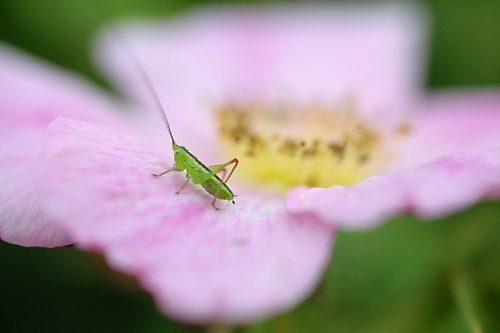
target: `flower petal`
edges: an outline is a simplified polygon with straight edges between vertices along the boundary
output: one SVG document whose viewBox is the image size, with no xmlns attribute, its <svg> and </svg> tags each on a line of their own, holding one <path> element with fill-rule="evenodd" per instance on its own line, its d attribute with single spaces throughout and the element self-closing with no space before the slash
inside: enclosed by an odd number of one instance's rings
<svg viewBox="0 0 500 333">
<path fill-rule="evenodd" d="M 0 184 L 0 239 L 20 245 L 49 247 L 65 245 L 70 242 L 64 233 L 49 220 L 39 208 L 39 197 L 34 187 L 34 174 L 37 167 L 36 162 L 44 136 L 46 126 L 58 115 L 71 115 L 85 119 L 94 119 L 109 123 L 115 123 L 108 111 L 113 109 L 110 102 L 79 78 L 64 72 L 44 62 L 35 60 L 17 50 L 0 44 L 0 88 L 2 95 L 0 102 Z"/>
<path fill-rule="evenodd" d="M 441 155 L 459 151 L 486 149 L 490 147 L 500 145 L 500 91 L 488 90 L 481 91 L 465 90 L 434 93 L 424 105 L 425 112 L 418 114 L 414 122 L 408 139 L 402 147 L 399 159 L 394 167 L 403 168 L 424 163 Z"/>
<path fill-rule="evenodd" d="M 383 176 L 377 176 L 371 177 L 353 186 L 334 186 L 330 188 L 297 189 L 293 190 L 288 194 L 287 203 L 288 208 L 295 213 L 302 214 L 310 213 L 329 223 L 351 227 L 365 227 L 375 225 L 392 216 L 406 212 L 411 212 L 424 218 L 432 218 L 468 207 L 481 199 L 500 192 L 500 148 L 490 150 L 455 153 L 441 157 L 418 167 Z"/>
<path fill-rule="evenodd" d="M 332 229 L 310 218 L 288 216 L 280 199 L 239 193 L 236 206 L 219 201 L 220 210 L 216 211 L 210 205 L 211 197 L 191 183 L 179 196 L 174 193 L 184 181 L 182 175 L 174 173 L 156 179 L 150 174 L 166 169 L 157 152 L 134 140 L 114 131 L 95 125 L 67 119 L 58 119 L 50 126 L 51 134 L 40 177 L 45 207 L 66 229 L 80 247 L 101 251 L 113 267 L 137 277 L 145 288 L 153 294 L 159 306 L 164 312 L 181 320 L 199 323 L 206 322 L 241 322 L 280 311 L 292 306 L 312 291 L 329 259 L 332 241 Z"/>
<path fill-rule="evenodd" d="M 145 65 L 165 105 L 180 141 L 189 143 L 189 147 L 208 146 L 215 147 L 215 126 L 212 115 L 208 111 L 216 102 L 252 98 L 263 100 L 286 101 L 328 99 L 335 100 L 353 97 L 369 112 L 382 109 L 388 114 L 407 110 L 398 104 L 406 105 L 418 96 L 421 84 L 424 30 L 422 26 L 423 16 L 418 7 L 398 4 L 369 6 L 365 5 L 304 6 L 220 7 L 195 12 L 181 19 L 162 23 L 125 26 L 122 30 L 126 40 Z M 98 47 L 99 61 L 115 83 L 130 95 L 150 103 L 150 97 L 123 49 L 111 34 L 101 39 Z M 199 133 L 193 139 L 192 132 Z"/>
</svg>

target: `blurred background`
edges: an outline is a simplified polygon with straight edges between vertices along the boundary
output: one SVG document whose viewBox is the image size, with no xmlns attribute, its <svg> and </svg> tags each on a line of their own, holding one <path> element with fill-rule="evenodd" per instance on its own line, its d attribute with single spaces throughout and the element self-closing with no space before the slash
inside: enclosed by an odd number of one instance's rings
<svg viewBox="0 0 500 333">
<path fill-rule="evenodd" d="M 337 237 L 334 256 L 323 282 L 313 296 L 291 312 L 238 328 L 244 332 L 500 332 L 500 202 L 483 202 L 465 211 L 432 223 L 423 222 L 411 216 L 399 217 L 374 230 L 359 232 L 340 232 Z M 2 332 L 198 332 L 207 328 L 185 326 L 168 320 L 157 311 L 150 297 L 139 289 L 133 280 L 109 270 L 103 260 L 96 255 L 81 252 L 71 247 L 51 250 L 19 247 L 0 242 L 0 316 Z M 90 43 L 96 31 L 111 19 L 138 17 L 170 17 L 215 1 L 115 0 L 100 1 L 95 0 L 1 0 L 0 5 L 0 38 L 35 55 L 87 76 L 106 89 L 111 89 L 90 62 Z M 423 2 L 432 16 L 429 64 L 427 71 L 427 89 L 500 86 L 500 1 L 428 0 Z"/>
</svg>

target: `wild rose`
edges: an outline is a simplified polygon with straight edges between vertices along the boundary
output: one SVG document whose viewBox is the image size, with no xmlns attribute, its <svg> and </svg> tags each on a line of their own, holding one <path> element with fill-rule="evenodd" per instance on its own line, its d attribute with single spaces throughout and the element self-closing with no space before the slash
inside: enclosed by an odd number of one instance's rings
<svg viewBox="0 0 500 333">
<path fill-rule="evenodd" d="M 147 141 L 140 142 L 141 135 L 126 126 L 127 118 L 119 119 L 112 112 L 118 105 L 88 86 L 82 79 L 27 57 L 18 51 L 2 46 L 0 79 L 6 95 L 1 110 L 2 137 L 0 141 L 2 177 L 0 235 L 2 240 L 22 245 L 52 247 L 74 243 L 78 246 L 100 251 L 105 249 L 104 244 L 115 245 L 115 251 L 104 252 L 114 267 L 138 276 L 145 288 L 151 291 L 165 312 L 178 318 L 194 322 L 229 321 L 242 321 L 288 308 L 306 296 L 316 284 L 329 260 L 333 235 L 331 229 L 311 219 L 300 219 L 287 216 L 282 201 L 261 196 L 240 201 L 238 211 L 228 211 L 225 215 L 215 213 L 203 193 L 186 191 L 181 197 L 174 194 L 179 178 L 175 177 L 158 182 L 151 177 L 151 171 L 164 165 L 165 153 L 151 148 Z M 66 176 L 79 178 L 85 186 L 78 188 L 72 181 L 64 184 L 71 195 L 61 200 L 54 197 L 45 197 L 48 193 L 35 186 L 38 177 L 50 177 L 55 170 L 44 170 L 44 165 L 55 162 Z M 74 151 L 82 163 L 90 163 L 88 170 L 82 170 L 83 164 L 70 166 L 64 162 L 68 155 L 56 154 L 48 163 L 42 163 L 40 154 L 47 134 L 47 126 L 58 114 L 98 121 L 100 125 L 59 118 L 52 123 L 48 149 Z M 109 228 L 118 221 L 119 229 L 95 230 L 85 236 L 57 221 L 58 210 L 75 210 L 85 203 L 87 212 L 81 218 L 89 226 Z M 113 221 L 102 214 L 110 209 L 117 212 Z M 20 97 L 28 90 L 32 94 L 28 100 Z M 82 143 L 76 140 L 84 134 L 90 135 Z M 112 125 L 113 129 L 101 129 L 102 124 Z M 102 187 L 106 177 L 110 182 L 108 188 Z M 127 205 L 127 210 L 120 207 L 120 200 Z M 46 209 L 42 209 L 39 201 L 45 201 Z M 79 130 L 71 134 L 71 128 L 78 126 Z M 71 220 L 80 219 L 74 215 Z"/>
<path fill-rule="evenodd" d="M 53 121 L 38 173 L 44 212 L 56 220 L 80 247 L 101 251 L 113 267 L 136 276 L 165 312 L 183 320 L 198 322 L 240 322 L 287 309 L 312 290 L 328 260 L 332 230 L 317 221 L 317 217 L 329 222 L 369 224 L 412 207 L 416 198 L 391 189 L 408 174 L 433 180 L 436 168 L 412 167 L 442 154 L 465 148 L 456 139 L 424 158 L 408 148 L 413 141 L 418 148 L 418 134 L 434 129 L 438 139 L 443 127 L 468 126 L 473 117 L 482 134 L 466 141 L 470 148 L 481 148 L 497 141 L 494 133 L 486 131 L 497 119 L 494 112 L 476 112 L 476 96 L 469 98 L 460 123 L 439 108 L 425 117 L 403 113 L 412 107 L 430 108 L 420 97 L 419 57 L 422 47 L 418 14 L 396 5 L 369 8 L 317 7 L 211 10 L 159 26 L 136 26 L 123 30 L 149 71 L 168 112 L 177 140 L 205 161 L 222 162 L 237 154 L 242 163 L 230 184 L 237 196 L 237 206 L 213 210 L 208 195 L 192 185 L 180 195 L 174 195 L 184 180 L 181 175 L 169 175 L 157 180 L 149 175 L 169 168 L 171 162 L 165 137 L 149 144 L 129 130 L 117 130 L 98 124 L 63 118 Z M 442 197 L 434 211 L 442 213 L 465 206 L 498 189 L 490 177 L 468 177 L 480 168 L 487 176 L 499 173 L 494 150 L 487 152 L 474 151 L 442 158 L 455 158 L 454 170 L 465 170 L 466 176 L 456 177 L 470 195 L 451 200 Z M 99 55 L 105 67 L 127 94 L 148 102 L 149 96 L 122 49 L 108 39 L 103 39 Z M 290 192 L 285 206 L 284 192 L 299 184 L 329 187 L 324 189 L 303 189 Z M 150 120 L 139 117 L 134 125 L 154 131 Z M 450 164 L 437 161 L 428 165 L 445 165 L 439 175 L 450 175 Z M 370 189 L 370 183 L 376 188 L 363 197 L 357 195 L 359 187 Z M 404 159 L 401 151 L 422 159 Z M 422 202 L 436 202 L 424 193 Z M 339 188 L 347 193 L 335 196 Z M 435 117 L 443 119 L 441 128 Z M 385 202 L 395 203 L 389 210 Z"/>
<path fill-rule="evenodd" d="M 222 161 L 237 155 L 241 162 L 233 181 L 279 193 L 285 193 L 288 212 L 300 215 L 309 214 L 329 223 L 350 227 L 372 226 L 398 214 L 412 212 L 422 217 L 432 218 L 461 209 L 498 192 L 498 147 L 500 143 L 500 96 L 498 91 L 446 91 L 424 96 L 422 89 L 425 48 L 425 20 L 419 8 L 410 6 L 386 5 L 382 6 L 289 7 L 284 8 L 208 10 L 179 21 L 130 27 L 127 34 L 145 61 L 156 83 L 174 122 L 185 131 L 177 133 L 207 160 L 222 155 Z M 125 93 L 143 101 L 151 100 L 120 46 L 105 38 L 99 55 L 104 68 Z"/>
<path fill-rule="evenodd" d="M 163 146 L 160 151 L 136 130 L 143 122 L 138 118 L 135 128 L 127 128 L 126 120 L 107 114 L 121 106 L 101 97 L 77 78 L 32 61 L 5 46 L 5 68 L 1 71 L 2 85 L 7 87 L 11 84 L 11 104 L 2 109 L 2 124 L 16 126 L 16 132 L 6 132 L 1 143 L 5 179 L 15 185 L 2 193 L 10 201 L 2 201 L 2 211 L 8 219 L 2 219 L 2 239 L 23 245 L 55 246 L 73 243 L 81 247 L 103 252 L 113 267 L 137 276 L 143 286 L 155 296 L 160 307 L 167 313 L 179 319 L 194 322 L 240 322 L 267 315 L 289 308 L 309 294 L 316 284 L 329 260 L 333 235 L 333 229 L 310 218 L 296 218 L 287 214 L 282 200 L 272 195 L 242 196 L 238 198 L 238 210 L 215 212 L 207 202 L 207 194 L 195 189 L 186 189 L 181 196 L 174 195 L 180 180 L 174 176 L 160 181 L 151 177 L 151 173 L 163 168 L 168 157 Z M 81 220 L 89 229 L 76 231 L 66 224 L 66 214 L 75 214 L 70 221 Z M 25 140 L 27 149 L 20 151 L 18 160 L 8 160 Z M 22 191 L 24 183 L 39 184 L 25 195 Z M 54 180 L 56 169 L 62 170 L 66 180 Z M 18 78 L 14 68 L 30 68 Z M 21 93 L 32 91 L 29 101 L 23 100 Z M 70 116 L 80 119 L 59 118 L 52 121 L 57 115 Z M 69 191 L 63 200 L 57 198 L 63 191 Z M 76 213 L 85 204 L 85 214 Z M 115 217 L 110 221 L 110 211 L 115 211 Z M 20 80 L 17 85 L 12 84 L 13 79 Z M 79 119 L 92 120 L 96 122 L 83 122 Z M 79 187 L 75 181 L 83 181 Z"/>
</svg>

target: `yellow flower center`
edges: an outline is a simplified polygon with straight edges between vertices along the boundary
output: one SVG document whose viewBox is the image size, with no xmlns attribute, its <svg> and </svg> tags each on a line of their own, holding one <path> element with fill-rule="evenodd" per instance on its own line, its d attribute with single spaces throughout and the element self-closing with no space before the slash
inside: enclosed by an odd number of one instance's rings
<svg viewBox="0 0 500 333">
<path fill-rule="evenodd" d="M 377 172 L 390 160 L 394 150 L 392 137 L 407 133 L 408 128 L 405 124 L 391 130 L 374 125 L 361 115 L 354 102 L 344 101 L 336 104 L 326 104 L 312 103 L 300 105 L 273 105 L 254 103 L 226 103 L 217 108 L 219 132 L 230 155 L 238 157 L 241 163 L 237 173 L 252 183 L 264 184 L 277 190 L 283 191 L 295 186 L 303 185 L 315 187 L 326 187 L 334 185 L 348 185 L 356 183 Z"/>
</svg>

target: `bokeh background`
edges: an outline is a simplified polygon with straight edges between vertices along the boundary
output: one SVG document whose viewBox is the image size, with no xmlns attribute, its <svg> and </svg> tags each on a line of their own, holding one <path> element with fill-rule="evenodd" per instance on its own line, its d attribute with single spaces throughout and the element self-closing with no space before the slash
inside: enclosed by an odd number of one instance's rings
<svg viewBox="0 0 500 333">
<path fill-rule="evenodd" d="M 500 332 L 500 202 L 483 202 L 467 210 L 431 223 L 409 216 L 398 217 L 375 229 L 361 232 L 342 231 L 338 234 L 332 262 L 318 290 L 305 302 L 290 312 L 235 329 L 245 332 Z M 133 280 L 110 270 L 99 256 L 82 252 L 70 247 L 51 250 L 19 247 L 0 242 L 0 331 L 9 332 L 181 332 L 216 331 L 221 328 L 191 327 L 172 322 L 157 311 L 150 297 L 142 291 Z M 0 39 L 38 56 L 85 75 L 112 93 L 111 88 L 94 68 L 90 58 L 90 44 L 95 33 L 111 19 L 138 17 L 170 17 L 216 1 L 119 0 L 1 0 L 0 5 Z M 500 87 L 500 0 L 428 0 L 422 2 L 429 10 L 431 17 L 429 60 L 426 85 L 429 90 L 456 87 Z"/>
</svg>

